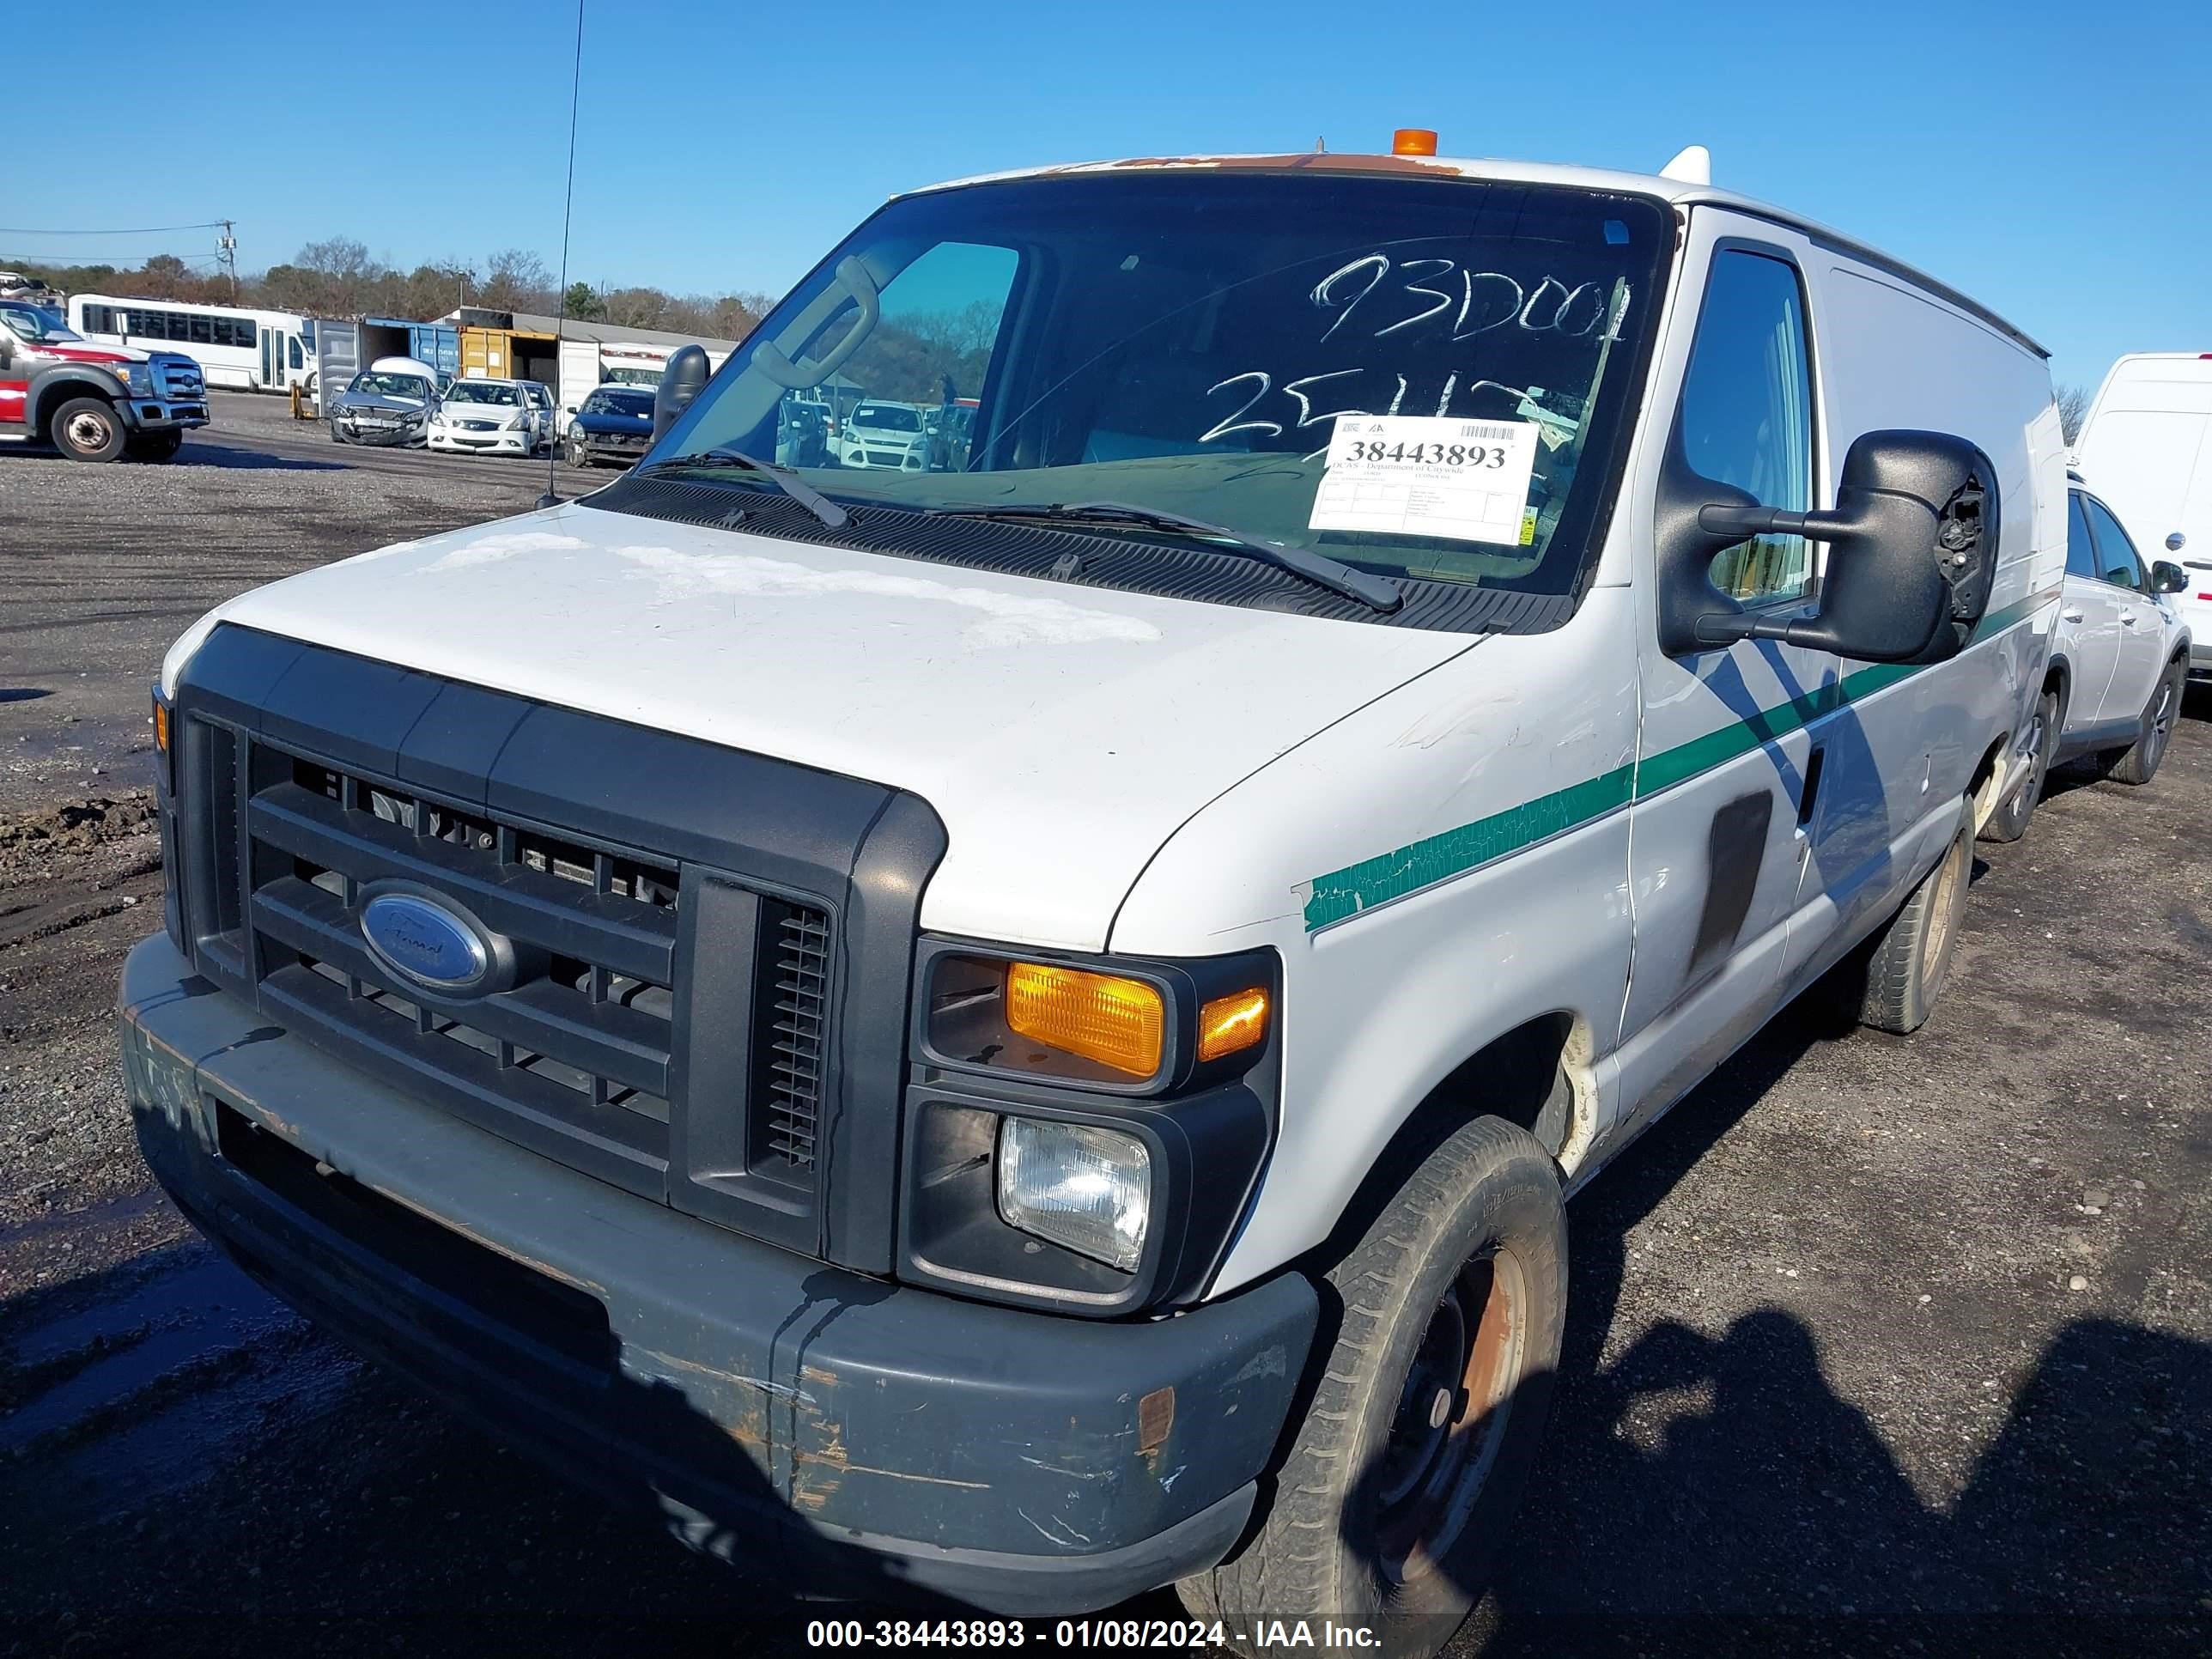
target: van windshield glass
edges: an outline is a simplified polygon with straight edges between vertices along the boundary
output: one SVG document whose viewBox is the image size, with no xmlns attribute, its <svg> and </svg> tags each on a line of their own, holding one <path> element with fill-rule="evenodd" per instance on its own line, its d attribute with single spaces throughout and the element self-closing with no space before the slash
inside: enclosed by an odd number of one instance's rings
<svg viewBox="0 0 2212 1659">
<path fill-rule="evenodd" d="M 652 453 L 656 462 L 726 448 L 793 468 L 832 498 L 957 511 L 1112 502 L 1208 521 L 1243 538 L 1301 547 L 1376 573 L 1562 594 L 1573 587 L 1603 514 L 1617 441 L 1633 406 L 1632 374 L 1655 318 L 1673 222 L 1656 200 L 1565 188 L 1369 171 L 1297 170 L 1261 168 L 1098 171 L 966 186 L 895 200 L 860 228 L 768 317 Z M 878 449 L 861 434 L 887 427 L 922 434 L 912 447 Z M 758 487 L 738 470 L 702 468 L 693 477 L 735 488 Z"/>
</svg>

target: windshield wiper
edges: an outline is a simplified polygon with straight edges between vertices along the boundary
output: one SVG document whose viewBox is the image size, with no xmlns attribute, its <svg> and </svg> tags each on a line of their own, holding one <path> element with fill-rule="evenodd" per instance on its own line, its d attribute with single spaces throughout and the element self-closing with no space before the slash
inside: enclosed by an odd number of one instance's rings
<svg viewBox="0 0 2212 1659">
<path fill-rule="evenodd" d="M 1259 541 L 1206 520 L 1139 504 L 1099 501 L 1077 503 L 983 503 L 929 509 L 933 515 L 1121 526 L 1170 532 L 1226 545 L 1386 614 L 1396 611 L 1402 603 L 1402 592 L 1389 580 L 1351 567 L 1308 548 Z"/>
<path fill-rule="evenodd" d="M 834 529 L 845 527 L 849 519 L 845 509 L 824 496 L 789 470 L 733 450 L 718 448 L 650 463 L 636 469 L 632 476 L 647 477 L 684 470 L 708 470 L 721 468 L 746 471 L 765 478 L 805 507 L 826 526 Z"/>
</svg>

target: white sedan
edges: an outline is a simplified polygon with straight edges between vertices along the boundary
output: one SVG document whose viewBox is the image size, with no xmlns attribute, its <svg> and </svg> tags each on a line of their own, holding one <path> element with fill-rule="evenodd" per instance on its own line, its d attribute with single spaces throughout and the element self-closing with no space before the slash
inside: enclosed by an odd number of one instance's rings
<svg viewBox="0 0 2212 1659">
<path fill-rule="evenodd" d="M 430 417 L 427 443 L 433 451 L 529 456 L 538 453 L 550 437 L 550 409 L 542 409 L 532 394 L 532 383 L 508 380 L 462 379 L 451 384 Z"/>
</svg>

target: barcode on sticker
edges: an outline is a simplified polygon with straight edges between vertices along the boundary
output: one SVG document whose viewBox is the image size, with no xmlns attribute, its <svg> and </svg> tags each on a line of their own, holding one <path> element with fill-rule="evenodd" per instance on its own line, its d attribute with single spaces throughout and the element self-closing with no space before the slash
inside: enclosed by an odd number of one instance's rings
<svg viewBox="0 0 2212 1659">
<path fill-rule="evenodd" d="M 1464 437 L 1495 441 L 1510 441 L 1519 435 L 1520 428 L 1516 425 L 1503 425 L 1469 423 L 1461 427 L 1460 431 Z"/>
</svg>

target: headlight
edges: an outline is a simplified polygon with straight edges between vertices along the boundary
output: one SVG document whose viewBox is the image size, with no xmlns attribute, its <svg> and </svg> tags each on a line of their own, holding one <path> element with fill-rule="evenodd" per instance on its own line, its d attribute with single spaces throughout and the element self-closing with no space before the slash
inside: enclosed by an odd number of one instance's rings
<svg viewBox="0 0 2212 1659">
<path fill-rule="evenodd" d="M 149 365 L 140 363 L 126 363 L 114 366 L 116 372 L 124 380 L 130 393 L 134 396 L 147 397 L 153 395 L 153 386 Z"/>
<path fill-rule="evenodd" d="M 997 1152 L 997 1206 L 1006 1224 L 1127 1273 L 1133 1273 L 1142 1257 L 1151 1208 L 1151 1159 L 1146 1146 L 1135 1137 L 1099 1127 L 1009 1117 L 1002 1120 Z"/>
<path fill-rule="evenodd" d="M 970 1295 L 1099 1318 L 1187 1303 L 1203 1293 L 1258 1182 L 1279 1093 L 1280 960 L 1267 948 L 1206 958 L 1097 957 L 1043 960 L 1018 950 L 925 936 L 917 963 L 898 1218 L 901 1279 Z"/>
</svg>

